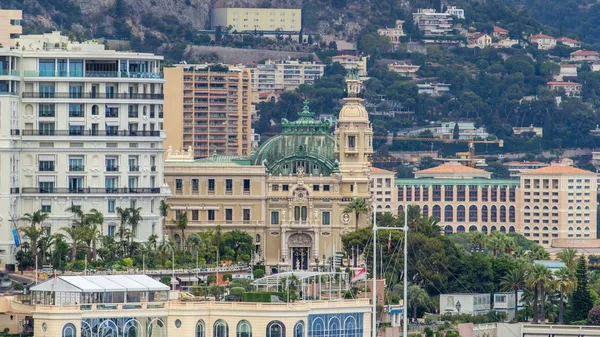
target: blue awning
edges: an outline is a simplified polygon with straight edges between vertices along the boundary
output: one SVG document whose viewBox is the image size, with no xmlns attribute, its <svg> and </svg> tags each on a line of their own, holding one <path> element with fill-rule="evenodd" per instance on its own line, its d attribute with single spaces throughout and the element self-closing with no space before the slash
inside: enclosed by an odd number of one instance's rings
<svg viewBox="0 0 600 337">
<path fill-rule="evenodd" d="M 391 310 L 390 313 L 390 314 L 394 315 L 395 314 L 400 314 L 404 311 L 403 310 L 402 308 L 395 308 Z"/>
</svg>

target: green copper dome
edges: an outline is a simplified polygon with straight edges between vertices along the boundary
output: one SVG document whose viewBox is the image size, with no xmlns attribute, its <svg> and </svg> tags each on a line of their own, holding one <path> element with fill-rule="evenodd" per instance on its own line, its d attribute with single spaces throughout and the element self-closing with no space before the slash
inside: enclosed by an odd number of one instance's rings
<svg viewBox="0 0 600 337">
<path fill-rule="evenodd" d="M 337 157 L 334 151 L 336 142 L 329 132 L 329 123 L 314 119 L 314 115 L 310 110 L 306 101 L 303 110 L 296 121 L 290 122 L 285 119 L 282 120 L 282 134 L 268 139 L 258 150 L 254 155 L 253 160 L 255 165 L 265 164 L 269 172 L 276 175 L 287 175 L 300 173 L 318 175 L 328 175 L 338 171 Z"/>
</svg>

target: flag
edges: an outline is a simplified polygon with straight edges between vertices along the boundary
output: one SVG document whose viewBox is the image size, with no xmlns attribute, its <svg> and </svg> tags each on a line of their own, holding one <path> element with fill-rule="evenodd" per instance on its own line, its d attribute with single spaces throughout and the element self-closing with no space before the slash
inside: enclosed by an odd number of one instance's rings
<svg viewBox="0 0 600 337">
<path fill-rule="evenodd" d="M 352 283 L 361 280 L 366 280 L 367 278 L 367 276 L 366 267 L 362 267 L 364 268 L 355 271 L 353 276 L 351 280 Z"/>
<path fill-rule="evenodd" d="M 391 232 L 390 230 L 387 244 L 387 253 L 390 254 L 391 248 Z"/>
</svg>

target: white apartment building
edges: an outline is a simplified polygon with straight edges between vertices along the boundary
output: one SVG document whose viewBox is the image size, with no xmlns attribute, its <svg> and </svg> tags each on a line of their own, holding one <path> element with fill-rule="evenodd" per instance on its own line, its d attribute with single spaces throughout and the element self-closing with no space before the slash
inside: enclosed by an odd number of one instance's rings
<svg viewBox="0 0 600 337">
<path fill-rule="evenodd" d="M 490 294 L 463 293 L 461 294 L 440 294 L 440 314 L 469 314 L 474 316 L 479 315 L 483 315 L 487 313 L 491 310 L 491 305 Z"/>
<path fill-rule="evenodd" d="M 331 57 L 331 62 L 333 63 L 337 62 L 341 64 L 348 72 L 352 71 L 356 71 L 359 77 L 364 77 L 368 75 L 367 70 L 367 64 L 368 56 L 360 57 L 362 56 L 348 55 L 339 55 Z"/>
<path fill-rule="evenodd" d="M 521 162 L 517 161 L 510 161 L 502 164 L 507 167 L 511 178 L 519 178 L 523 172 L 525 172 L 536 169 L 549 166 L 549 165 L 543 162 L 533 161 L 528 161 L 530 162 L 525 161 Z"/>
<path fill-rule="evenodd" d="M 72 224 L 73 214 L 65 210 L 72 206 L 80 206 L 85 213 L 95 208 L 104 214 L 103 235 L 114 235 L 118 228 L 116 208 L 140 207 L 143 219 L 135 233 L 135 240 L 145 241 L 151 234 L 162 235 L 159 201 L 169 195 L 168 187 L 163 187 L 163 141 L 166 135 L 163 129 L 163 77 L 161 71 L 162 57 L 151 54 L 105 50 L 103 45 L 92 43 L 69 43 L 68 39 L 55 34 L 39 36 L 46 41 L 44 49 L 28 48 L 29 43 L 20 43 L 21 50 L 0 49 L 0 61 L 9 72 L 0 75 L 0 170 L 3 174 L 0 180 L 0 261 L 7 263 L 14 261 L 15 247 L 11 229 L 26 224 L 17 220 L 24 214 L 41 210 L 51 216 L 42 225 L 47 234 L 58 232 L 63 228 Z M 33 39 L 23 36 L 23 41 Z"/>
<path fill-rule="evenodd" d="M 312 84 L 317 79 L 323 76 L 325 65 L 317 62 L 303 62 L 296 60 L 275 61 L 271 60 L 267 60 L 265 64 L 247 65 L 237 65 L 250 69 L 252 76 L 252 87 L 259 92 L 269 92 L 276 91 L 293 90 L 302 84 Z"/>
<path fill-rule="evenodd" d="M 444 12 L 446 13 L 456 17 L 459 19 L 465 19 L 465 14 L 464 9 L 457 8 L 456 6 L 448 6 L 447 10 Z"/>
<path fill-rule="evenodd" d="M 438 13 L 433 9 L 418 9 L 418 13 L 413 13 L 413 21 L 415 25 L 417 25 L 418 29 L 422 31 L 425 37 L 434 37 L 447 35 L 453 32 L 453 18 L 451 14 L 445 13 Z"/>
</svg>

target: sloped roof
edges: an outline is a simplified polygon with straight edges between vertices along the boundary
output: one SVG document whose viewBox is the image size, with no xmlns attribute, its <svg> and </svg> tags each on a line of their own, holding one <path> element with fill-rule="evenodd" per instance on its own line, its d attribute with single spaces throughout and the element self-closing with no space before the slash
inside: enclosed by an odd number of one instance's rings
<svg viewBox="0 0 600 337">
<path fill-rule="evenodd" d="M 563 165 L 551 165 L 549 166 L 532 170 L 522 173 L 522 175 L 527 175 L 548 174 L 575 174 L 596 175 L 595 173 L 577 168 L 569 166 Z"/>
<path fill-rule="evenodd" d="M 572 43 L 580 43 L 582 42 L 566 37 L 561 37 L 556 40 L 558 41 Z"/>
<path fill-rule="evenodd" d="M 371 172 L 378 173 L 393 173 L 395 172 L 391 171 L 375 167 L 371 167 Z"/>
<path fill-rule="evenodd" d="M 530 35 L 530 39 L 554 39 L 554 37 L 548 35 L 542 34 L 536 34 L 531 36 Z"/>
<path fill-rule="evenodd" d="M 170 289 L 167 285 L 153 279 L 146 275 L 95 275 L 91 276 L 60 276 L 56 278 L 52 278 L 42 283 L 31 288 L 32 291 L 46 291 L 81 292 L 85 293 L 94 292 L 115 292 L 138 291 L 166 291 Z"/>
<path fill-rule="evenodd" d="M 572 56 L 598 56 L 599 54 L 598 52 L 594 51 L 579 50 L 569 54 Z"/>
<path fill-rule="evenodd" d="M 418 173 L 484 173 L 485 170 L 473 168 L 454 162 L 449 162 L 442 165 L 435 167 L 423 170 L 418 171 Z"/>
<path fill-rule="evenodd" d="M 581 86 L 581 84 L 574 82 L 559 82 L 554 81 L 546 83 L 549 85 L 560 85 L 564 86 L 569 85 L 577 85 Z"/>
<path fill-rule="evenodd" d="M 493 27 L 494 32 L 499 33 L 508 33 L 509 31 L 503 28 L 496 26 Z"/>
</svg>

